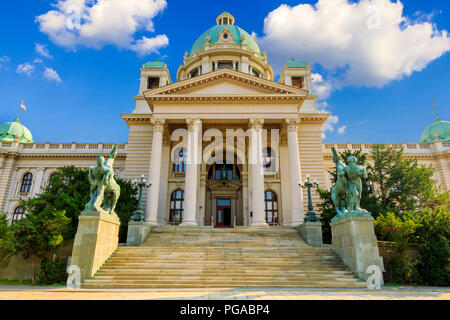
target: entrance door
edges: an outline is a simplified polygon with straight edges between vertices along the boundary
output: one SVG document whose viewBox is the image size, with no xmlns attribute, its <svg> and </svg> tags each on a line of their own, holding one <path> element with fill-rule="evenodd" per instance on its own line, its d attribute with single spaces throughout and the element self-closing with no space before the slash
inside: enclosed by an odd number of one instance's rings
<svg viewBox="0 0 450 320">
<path fill-rule="evenodd" d="M 231 200 L 229 199 L 217 199 L 216 221 L 216 227 L 231 227 Z"/>
</svg>

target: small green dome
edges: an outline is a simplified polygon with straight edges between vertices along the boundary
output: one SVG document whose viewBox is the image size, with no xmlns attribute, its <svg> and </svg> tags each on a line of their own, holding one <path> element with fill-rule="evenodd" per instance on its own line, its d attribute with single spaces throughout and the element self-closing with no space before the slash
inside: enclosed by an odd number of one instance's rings
<svg viewBox="0 0 450 320">
<path fill-rule="evenodd" d="M 257 53 L 263 57 L 262 53 L 258 45 L 254 39 L 246 31 L 239 27 L 234 25 L 226 24 L 221 25 L 216 25 L 204 32 L 194 43 L 189 53 L 189 57 L 190 56 L 197 51 L 201 49 L 205 45 L 207 36 L 209 36 L 209 43 L 214 45 L 218 41 L 220 33 L 226 28 L 229 30 L 233 37 L 234 43 L 238 44 L 242 44 L 241 38 L 243 37 L 245 43 L 249 49 Z"/>
<path fill-rule="evenodd" d="M 23 125 L 22 125 L 17 117 L 13 122 L 7 122 L 0 125 L 0 141 L 9 142 L 32 143 L 33 143 L 32 133 Z"/>
<path fill-rule="evenodd" d="M 441 120 L 440 119 L 436 117 L 436 119 L 433 123 L 426 127 L 422 134 L 422 136 L 420 142 L 423 143 L 429 143 L 437 141 L 450 141 L 450 122 Z"/>
</svg>

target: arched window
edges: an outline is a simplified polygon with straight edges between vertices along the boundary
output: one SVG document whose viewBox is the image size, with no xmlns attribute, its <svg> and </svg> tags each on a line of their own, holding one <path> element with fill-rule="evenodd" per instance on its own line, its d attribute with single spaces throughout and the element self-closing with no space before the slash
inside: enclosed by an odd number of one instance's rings
<svg viewBox="0 0 450 320">
<path fill-rule="evenodd" d="M 183 147 L 177 152 L 175 152 L 173 163 L 173 172 L 186 172 L 186 153 Z"/>
<path fill-rule="evenodd" d="M 172 193 L 171 197 L 170 206 L 170 215 L 169 220 L 171 224 L 178 224 L 182 222 L 182 218 L 184 209 L 184 191 L 182 190 L 176 190 Z"/>
<path fill-rule="evenodd" d="M 278 210 L 278 203 L 276 194 L 272 191 L 268 190 L 269 191 L 265 191 L 264 195 L 265 205 L 266 220 L 268 224 L 277 224 L 279 223 Z"/>
<path fill-rule="evenodd" d="M 275 153 L 272 148 L 268 147 L 263 149 L 263 160 L 262 158 L 263 164 L 264 172 L 273 173 L 277 172 L 276 171 L 276 164 Z"/>
<path fill-rule="evenodd" d="M 13 214 L 12 221 L 12 225 L 15 222 L 20 220 L 25 217 L 25 213 L 22 207 L 17 207 L 14 212 Z"/>
<path fill-rule="evenodd" d="M 23 177 L 20 190 L 21 193 L 28 193 L 32 190 L 31 189 L 33 178 L 33 174 L 31 173 L 26 173 Z"/>
<path fill-rule="evenodd" d="M 52 187 L 52 183 L 56 173 L 52 173 L 49 177 L 48 181 L 48 185 L 50 189 Z"/>
</svg>

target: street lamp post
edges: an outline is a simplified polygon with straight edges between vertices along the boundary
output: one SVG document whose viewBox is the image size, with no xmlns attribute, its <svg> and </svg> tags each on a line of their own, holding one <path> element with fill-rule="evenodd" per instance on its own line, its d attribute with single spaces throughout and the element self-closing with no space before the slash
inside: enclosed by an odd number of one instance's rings
<svg viewBox="0 0 450 320">
<path fill-rule="evenodd" d="M 319 184 L 315 179 L 315 181 L 311 183 L 309 174 L 308 173 L 306 181 L 303 185 L 301 181 L 299 181 L 299 186 L 302 188 L 307 189 L 308 193 L 308 211 L 305 218 L 304 217 L 304 222 L 319 222 L 319 220 L 316 215 L 313 209 L 311 194 L 311 189 L 312 187 L 317 188 Z"/>
<path fill-rule="evenodd" d="M 144 217 L 143 213 L 142 204 L 143 189 L 151 186 L 151 181 L 147 182 L 142 173 L 139 183 L 135 178 L 133 181 L 133 183 L 137 184 L 139 189 L 139 195 L 137 207 L 135 211 L 133 216 L 131 216 L 130 221 L 144 221 Z"/>
</svg>

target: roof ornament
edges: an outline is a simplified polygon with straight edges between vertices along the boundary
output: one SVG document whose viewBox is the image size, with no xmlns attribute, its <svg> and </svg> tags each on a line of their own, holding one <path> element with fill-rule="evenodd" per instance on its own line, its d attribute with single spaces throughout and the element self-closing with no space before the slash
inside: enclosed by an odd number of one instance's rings
<svg viewBox="0 0 450 320">
<path fill-rule="evenodd" d="M 432 102 L 434 107 L 435 113 L 435 121 L 439 121 L 440 120 L 437 113 L 437 109 L 436 105 L 434 101 L 434 98 L 432 98 Z"/>
</svg>

